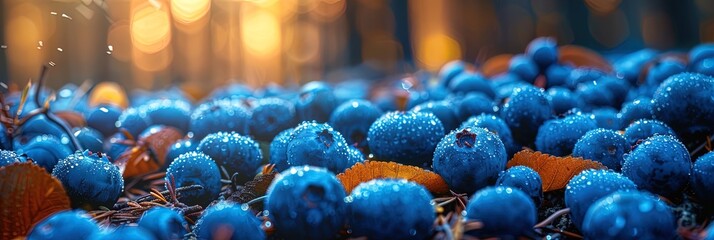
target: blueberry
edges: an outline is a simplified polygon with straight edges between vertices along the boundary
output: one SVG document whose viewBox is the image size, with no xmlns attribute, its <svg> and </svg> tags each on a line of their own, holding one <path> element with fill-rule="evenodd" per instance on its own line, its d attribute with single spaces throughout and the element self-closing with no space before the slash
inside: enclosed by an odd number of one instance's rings
<svg viewBox="0 0 714 240">
<path fill-rule="evenodd" d="M 597 128 L 597 124 L 592 115 L 573 114 L 561 119 L 555 119 L 545 122 L 539 129 L 535 144 L 537 150 L 551 155 L 560 156 L 565 156 L 571 154 L 578 140 L 589 131 Z"/>
<path fill-rule="evenodd" d="M 460 120 L 456 113 L 456 109 L 454 109 L 453 104 L 447 101 L 430 101 L 425 103 L 420 104 L 411 109 L 411 111 L 418 112 L 425 112 L 432 113 L 439 119 L 443 126 L 446 133 L 455 129 L 456 129 L 461 121 Z"/>
<path fill-rule="evenodd" d="M 621 120 L 621 124 L 620 129 L 624 129 L 637 120 L 644 119 L 654 119 L 652 112 L 652 102 L 650 98 L 641 97 L 631 102 L 625 103 L 620 111 L 619 116 Z"/>
<path fill-rule="evenodd" d="M 458 117 L 461 122 L 465 121 L 473 116 L 477 116 L 483 113 L 488 114 L 495 114 L 499 108 L 495 105 L 491 99 L 482 94 L 478 93 L 470 93 L 465 96 L 457 101 L 456 112 Z"/>
<path fill-rule="evenodd" d="M 579 98 L 568 89 L 563 87 L 552 87 L 546 92 L 551 107 L 555 115 L 561 115 L 574 108 L 576 108 L 580 105 Z"/>
<path fill-rule="evenodd" d="M 119 159 L 120 156 L 132 147 L 132 146 L 122 143 L 127 140 L 126 136 L 121 133 L 117 133 L 110 137 L 104 147 L 104 152 L 109 160 L 112 162 L 114 162 Z M 138 137 L 138 135 L 133 135 Z"/>
<path fill-rule="evenodd" d="M 249 121 L 251 135 L 255 137 L 256 140 L 263 141 L 270 141 L 280 132 L 292 127 L 297 123 L 296 118 L 295 108 L 293 103 L 289 101 L 277 98 L 267 98 L 258 100 L 256 105 L 253 110 L 250 122 Z"/>
<path fill-rule="evenodd" d="M 122 113 L 122 109 L 114 105 L 100 105 L 95 108 L 89 112 L 86 118 L 87 126 L 97 130 L 102 134 L 105 138 L 110 136 L 118 131 L 118 129 L 114 123 L 119 119 L 119 117 Z"/>
<path fill-rule="evenodd" d="M 431 235 L 433 225 L 436 215 L 434 208 L 431 202 L 432 196 L 423 186 L 405 180 L 387 179 L 375 179 L 358 185 L 345 200 L 349 208 L 348 221 L 352 231 L 352 238 L 365 237 L 369 239 L 425 239 Z"/>
<path fill-rule="evenodd" d="M 653 98 L 653 113 L 656 119 L 665 123 L 676 131 L 681 134 L 686 134 L 701 131 L 710 131 L 712 128 L 711 122 L 714 122 L 714 98 L 710 97 L 714 94 L 714 79 L 710 77 L 699 74 L 689 73 L 681 73 L 670 77 L 662 83 L 656 92 Z"/>
<path fill-rule="evenodd" d="M 688 55 L 690 65 L 693 65 L 703 61 L 703 60 L 708 59 L 714 58 L 714 44 L 710 43 L 703 43 L 698 45 L 691 49 Z"/>
<path fill-rule="evenodd" d="M 27 157 L 31 158 L 34 163 L 44 168 L 47 172 L 51 173 L 58 161 L 67 157 L 72 153 L 71 149 L 67 146 L 63 144 L 55 137 L 51 135 L 44 135 L 33 138 L 29 143 L 18 150 L 18 153 L 27 155 Z"/>
<path fill-rule="evenodd" d="M 536 222 L 536 206 L 528 195 L 518 189 L 507 187 L 489 187 L 476 192 L 470 199 L 466 211 L 465 219 L 478 221 L 483 224 L 483 228 L 465 233 L 480 238 L 496 237 L 497 238 L 515 239 L 521 236 L 529 236 Z"/>
<path fill-rule="evenodd" d="M 232 99 L 248 97 L 252 96 L 253 91 L 249 86 L 239 83 L 231 83 L 221 87 L 215 89 L 210 95 L 210 99 L 218 100 L 223 99 Z"/>
<path fill-rule="evenodd" d="M 650 49 L 643 49 L 636 52 L 627 55 L 621 58 L 614 62 L 613 67 L 616 75 L 626 80 L 633 85 L 637 84 L 642 68 L 653 59 L 655 59 L 657 55 L 657 51 Z"/>
<path fill-rule="evenodd" d="M 569 75 L 566 81 L 566 86 L 572 90 L 574 90 L 580 87 L 585 84 L 591 84 L 601 79 L 602 77 L 608 75 L 599 69 L 591 68 L 578 67 L 571 70 Z"/>
<path fill-rule="evenodd" d="M 631 86 L 628 82 L 618 78 L 612 76 L 606 75 L 598 80 L 597 84 L 603 86 L 611 92 L 613 97 L 613 103 L 612 107 L 618 107 L 622 105 L 626 99 L 629 92 L 631 88 Z"/>
<path fill-rule="evenodd" d="M 186 232 L 187 224 L 183 216 L 176 211 L 165 207 L 153 207 L 144 213 L 138 222 L 139 227 L 141 227 L 149 231 L 154 236 L 156 240 L 167 240 L 182 239 Z"/>
<path fill-rule="evenodd" d="M 282 172 L 271 184 L 267 192 L 266 209 L 272 222 L 275 226 L 277 235 L 284 238 L 301 239 L 333 239 L 344 225 L 347 214 L 347 209 L 344 199 L 346 195 L 342 185 L 333 174 L 322 168 L 303 166 L 296 166 Z"/>
<path fill-rule="evenodd" d="M 590 82 L 579 84 L 574 93 L 581 99 L 582 103 L 581 108 L 588 111 L 595 108 L 606 107 L 613 107 L 617 106 L 615 97 L 612 91 L 603 84 L 599 84 L 596 81 Z"/>
<path fill-rule="evenodd" d="M 83 127 L 81 128 L 76 128 L 73 130 L 73 134 L 77 139 L 84 149 L 94 152 L 102 152 L 104 144 L 103 143 L 103 135 L 96 130 L 88 127 Z"/>
<path fill-rule="evenodd" d="M 274 164 L 275 166 L 275 170 L 279 171 L 283 171 L 289 167 L 287 160 L 287 155 L 286 155 L 288 144 L 290 141 L 290 137 L 293 131 L 293 128 L 290 128 L 283 131 L 276 136 L 273 140 L 270 145 L 270 158 L 269 163 Z"/>
<path fill-rule="evenodd" d="M 558 58 L 557 44 L 554 38 L 545 37 L 541 37 L 533 40 L 529 43 L 527 47 L 525 52 L 526 56 L 530 57 L 541 69 L 545 69 L 549 66 L 557 62 Z"/>
<path fill-rule="evenodd" d="M 706 204 L 711 205 L 711 203 L 714 203 L 714 176 L 714 156 L 714 152 L 710 152 L 698 158 L 694 164 L 692 171 L 691 186 L 700 202 Z"/>
<path fill-rule="evenodd" d="M 545 87 L 549 88 L 557 86 L 565 86 L 568 78 L 573 68 L 567 65 L 553 64 L 546 69 L 545 74 L 547 82 Z"/>
<path fill-rule="evenodd" d="M 464 95 L 468 93 L 481 93 L 491 98 L 495 98 L 495 93 L 491 84 L 484 76 L 478 73 L 470 72 L 463 72 L 452 79 L 452 80 L 448 86 L 448 89 L 453 93 L 459 95 Z"/>
<path fill-rule="evenodd" d="M 582 222 L 589 207 L 599 199 L 617 191 L 636 191 L 637 186 L 629 179 L 621 174 L 608 170 L 585 170 L 571 179 L 568 183 L 566 187 L 564 200 L 566 205 L 570 210 L 571 219 L 576 227 L 581 228 Z"/>
<path fill-rule="evenodd" d="M 7 166 L 16 163 L 23 162 L 26 160 L 21 157 L 17 155 L 14 151 L 2 150 L 0 150 L 0 167 Z"/>
<path fill-rule="evenodd" d="M 383 113 L 377 106 L 365 100 L 350 100 L 340 105 L 331 115 L 329 123 L 333 128 L 342 134 L 349 145 L 363 149 L 367 148 L 367 134 L 370 127 Z"/>
<path fill-rule="evenodd" d="M 605 107 L 603 108 L 597 108 L 592 110 L 592 114 L 596 120 L 598 128 L 603 128 L 613 130 L 618 130 L 623 129 L 619 126 L 621 125 L 621 120 L 618 116 L 618 111 L 610 107 Z"/>
<path fill-rule="evenodd" d="M 220 166 L 224 167 L 230 176 L 237 172 L 245 182 L 253 178 L 253 174 L 258 168 L 262 161 L 262 155 L 259 145 L 249 137 L 243 136 L 235 132 L 216 132 L 208 135 L 200 141 L 197 150 L 206 154 Z"/>
<path fill-rule="evenodd" d="M 370 86 L 370 82 L 366 80 L 360 79 L 348 79 L 336 83 L 333 92 L 337 100 L 337 102 L 341 104 L 350 100 L 357 99 L 365 99 L 369 97 Z"/>
<path fill-rule="evenodd" d="M 315 81 L 306 84 L 302 87 L 299 95 L 297 98 L 295 106 L 298 116 L 301 121 L 308 121 L 313 120 L 324 123 L 328 121 L 332 112 L 338 103 L 330 87 L 326 83 Z"/>
<path fill-rule="evenodd" d="M 509 77 L 513 74 L 503 74 L 492 78 L 493 85 L 496 92 L 496 97 L 493 102 L 501 104 L 510 101 L 510 97 L 516 89 L 531 87 L 534 86 L 524 81 L 518 79 L 518 77 Z M 515 78 L 515 80 L 508 80 L 511 78 Z M 500 78 L 506 78 L 504 79 L 498 79 Z"/>
<path fill-rule="evenodd" d="M 206 206 L 218 196 L 221 187 L 220 172 L 215 162 L 206 154 L 199 152 L 189 152 L 181 155 L 172 162 L 166 172 L 166 184 L 170 184 L 173 177 L 176 188 L 194 185 L 199 185 L 203 187 L 202 189 L 185 193 L 178 198 L 180 202 L 190 205 L 199 205 Z"/>
<path fill-rule="evenodd" d="M 101 230 L 95 221 L 91 218 L 82 210 L 75 210 L 73 211 L 68 210 L 55 213 L 49 216 L 35 225 L 27 236 L 27 239 L 37 240 L 64 239 L 86 239 L 93 234 L 98 232 Z"/>
<path fill-rule="evenodd" d="M 655 197 L 645 193 L 636 192 L 618 192 L 602 198 L 591 206 L 588 210 L 582 225 L 582 231 L 586 239 L 676 239 L 676 228 L 675 219 L 669 207 Z"/>
<path fill-rule="evenodd" d="M 21 134 L 13 138 L 13 149 L 18 149 L 29 142 L 32 139 L 38 136 L 45 135 L 51 135 L 60 139 L 62 143 L 66 144 L 70 144 L 70 139 L 66 132 L 59 126 L 47 119 L 45 115 L 39 115 L 32 117 L 14 131 Z"/>
<path fill-rule="evenodd" d="M 421 166 L 426 165 L 431 161 L 437 144 L 444 135 L 444 127 L 438 118 L 433 113 L 425 113 L 409 111 L 405 112 L 389 112 L 382 116 L 373 123 L 368 132 L 368 142 L 371 152 L 376 159 L 387 161 L 393 161 L 405 164 Z"/>
<path fill-rule="evenodd" d="M 286 159 L 289 166 L 297 166 L 308 165 L 326 168 L 333 172 L 339 172 L 347 168 L 348 162 L 348 146 L 342 135 L 327 124 L 319 124 L 315 122 L 303 122 L 293 130 L 288 142 L 286 150 L 283 154 L 286 154 Z"/>
<path fill-rule="evenodd" d="M 546 96 L 542 90 L 531 86 L 516 88 L 502 108 L 501 115 L 504 120 L 509 126 L 517 143 L 524 145 L 530 145 L 534 140 L 537 134 L 538 129 L 544 122 L 552 117 L 552 111 Z"/>
<path fill-rule="evenodd" d="M 119 168 L 110 163 L 106 156 L 100 156 L 85 150 L 83 153 L 78 151 L 59 161 L 53 170 L 51 174 L 61 181 L 69 196 L 73 207 L 76 208 L 85 208 L 83 207 L 95 208 L 101 206 L 108 207 L 112 207 L 124 189 L 124 181 L 119 170 Z"/>
<path fill-rule="evenodd" d="M 643 120 L 638 120 L 629 125 L 625 130 L 624 135 L 629 145 L 633 146 L 637 145 L 639 141 L 644 140 L 650 137 L 657 135 L 667 135 L 676 136 L 673 130 L 665 124 L 659 121 L 653 120 L 641 119 Z"/>
<path fill-rule="evenodd" d="M 622 169 L 622 173 L 633 181 L 640 188 L 662 196 L 669 197 L 677 196 L 681 192 L 688 182 L 691 171 L 691 162 L 689 153 L 683 144 L 674 137 L 666 135 L 657 135 L 647 139 L 636 147 L 629 155 L 625 156 L 625 160 Z"/>
<path fill-rule="evenodd" d="M 655 64 L 650 67 L 646 79 L 646 83 L 651 86 L 658 86 L 665 80 L 670 76 L 680 73 L 685 72 L 686 68 L 684 64 L 680 61 L 676 59 L 665 59 L 660 61 L 656 61 Z"/>
<path fill-rule="evenodd" d="M 511 156 L 522 148 L 515 143 L 511 132 L 507 124 L 500 118 L 494 115 L 488 114 L 482 114 L 477 116 L 469 118 L 467 121 L 463 122 L 460 128 L 484 128 L 493 133 L 498 135 L 498 136 L 504 145 L 509 156 Z"/>
<path fill-rule="evenodd" d="M 630 150 L 630 146 L 622 135 L 612 130 L 599 128 L 587 132 L 583 137 L 578 140 L 572 152 L 572 156 L 600 162 L 608 168 L 616 171 L 620 171 L 622 163 L 624 160 L 624 154 Z"/>
<path fill-rule="evenodd" d="M 137 136 L 147 128 L 151 125 L 151 121 L 145 112 L 135 108 L 128 108 L 120 115 L 115 124 L 118 129 L 124 129 L 129 132 L 133 136 Z"/>
<path fill-rule="evenodd" d="M 505 169 L 507 160 L 507 155 L 505 147 L 497 135 L 483 128 L 464 128 L 452 132 L 442 139 L 439 143 L 434 154 L 433 161 L 433 167 L 434 171 L 444 178 L 452 190 L 461 193 L 468 193 L 470 194 L 494 183 L 497 178 L 499 173 Z"/>
<path fill-rule="evenodd" d="M 179 156 L 185 153 L 195 151 L 197 150 L 199 143 L 194 139 L 181 139 L 172 144 L 169 148 L 164 161 L 164 166 L 161 168 L 165 169 Z"/>
<path fill-rule="evenodd" d="M 526 56 L 522 55 L 517 55 L 512 57 L 509 63 L 509 72 L 514 74 L 518 76 L 522 80 L 530 83 L 534 82 L 539 73 L 539 69 L 535 62 L 530 58 Z"/>
<path fill-rule="evenodd" d="M 450 84 L 453 78 L 462 73 L 466 70 L 466 63 L 460 60 L 455 60 L 445 64 L 440 70 L 438 77 L 440 85 L 447 88 Z"/>
<path fill-rule="evenodd" d="M 243 135 L 247 135 L 249 131 L 249 125 L 251 121 L 251 113 L 235 100 L 223 99 L 225 100 L 216 100 L 199 105 L 193 112 L 190 117 L 190 125 L 189 129 L 193 134 L 193 138 L 199 141 L 211 133 L 222 132 L 229 132 L 233 131 Z"/>
<path fill-rule="evenodd" d="M 231 240 L 261 240 L 266 238 L 264 231 L 261 228 L 261 222 L 254 214 L 240 206 L 227 202 L 222 201 L 204 210 L 195 227 L 194 232 L 197 238 L 201 240 L 215 239 L 219 237 L 225 238 L 230 237 Z"/>
<path fill-rule="evenodd" d="M 139 240 L 156 240 L 152 234 L 152 233 L 140 227 L 128 225 L 122 225 L 113 229 L 109 229 L 101 232 L 97 232 L 88 238 L 90 240 L 122 240 L 126 239 Z"/>
<path fill-rule="evenodd" d="M 708 58 L 696 63 L 693 63 L 690 68 L 694 72 L 698 73 L 712 77 L 714 77 L 714 58 Z"/>
<path fill-rule="evenodd" d="M 524 166 L 514 166 L 500 173 L 495 185 L 496 186 L 509 187 L 520 190 L 532 199 L 536 207 L 540 206 L 543 198 L 542 185 L 542 180 L 539 174 L 531 168 Z"/>
<path fill-rule="evenodd" d="M 156 125 L 164 125 L 173 127 L 185 133 L 190 131 L 189 130 L 191 119 L 191 106 L 188 102 L 181 100 L 157 99 L 148 102 L 140 107 L 139 111 L 143 111 L 149 119 L 150 123 Z"/>
</svg>

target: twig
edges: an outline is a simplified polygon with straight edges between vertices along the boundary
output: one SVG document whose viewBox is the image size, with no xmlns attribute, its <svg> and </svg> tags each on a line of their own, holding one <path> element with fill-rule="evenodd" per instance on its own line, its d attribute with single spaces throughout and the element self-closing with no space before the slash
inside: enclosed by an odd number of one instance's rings
<svg viewBox="0 0 714 240">
<path fill-rule="evenodd" d="M 557 211 L 541 222 L 535 225 L 534 228 L 542 228 L 547 226 L 551 224 L 557 218 L 570 213 L 570 209 L 569 208 L 565 208 L 558 211 Z"/>
</svg>

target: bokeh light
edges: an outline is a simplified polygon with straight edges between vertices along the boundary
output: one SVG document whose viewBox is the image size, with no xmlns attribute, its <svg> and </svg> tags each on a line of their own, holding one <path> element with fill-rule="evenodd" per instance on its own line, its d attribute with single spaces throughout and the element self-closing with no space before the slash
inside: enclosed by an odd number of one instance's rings
<svg viewBox="0 0 714 240">
<path fill-rule="evenodd" d="M 151 4 L 148 3 L 139 4 L 132 12 L 130 25 L 131 31 L 131 37 L 134 47 L 145 53 L 150 54 L 156 53 L 164 49 L 171 41 L 171 32 L 170 17 L 165 8 L 157 8 Z"/>
<path fill-rule="evenodd" d="M 194 22 L 200 19 L 206 15 L 209 11 L 211 7 L 211 0 L 171 0 L 171 13 L 173 17 L 177 22 L 185 24 L 189 24 Z"/>
<path fill-rule="evenodd" d="M 241 23 L 241 33 L 243 41 L 248 51 L 258 55 L 272 55 L 277 53 L 279 49 L 281 35 L 279 22 L 274 15 L 264 10 L 257 10 L 246 13 L 243 17 Z"/>
</svg>

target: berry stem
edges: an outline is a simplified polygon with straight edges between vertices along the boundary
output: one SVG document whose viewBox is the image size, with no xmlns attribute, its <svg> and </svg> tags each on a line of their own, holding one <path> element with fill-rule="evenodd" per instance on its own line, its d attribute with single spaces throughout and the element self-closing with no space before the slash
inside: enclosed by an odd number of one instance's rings
<svg viewBox="0 0 714 240">
<path fill-rule="evenodd" d="M 72 133 L 68 126 L 63 123 L 62 120 L 57 117 L 49 111 L 49 104 L 47 110 L 43 112 L 47 119 L 60 127 L 70 139 L 75 150 L 76 151 L 85 151 L 81 145 L 76 137 Z M 44 84 L 46 78 L 49 71 L 49 66 L 43 64 L 37 84 L 35 91 L 34 100 L 35 103 L 38 108 L 42 108 L 44 105 L 41 101 L 40 97 L 42 88 Z"/>
<path fill-rule="evenodd" d="M 542 228 L 547 226 L 551 224 L 557 218 L 570 213 L 570 209 L 569 208 L 565 208 L 558 211 L 557 211 L 541 222 L 535 225 L 534 228 Z"/>
</svg>

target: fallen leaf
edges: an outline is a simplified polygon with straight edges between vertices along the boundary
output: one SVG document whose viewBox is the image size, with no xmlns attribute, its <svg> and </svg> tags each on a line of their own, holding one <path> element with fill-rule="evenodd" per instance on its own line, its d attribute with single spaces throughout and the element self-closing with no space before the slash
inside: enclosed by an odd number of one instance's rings
<svg viewBox="0 0 714 240">
<path fill-rule="evenodd" d="M 70 209 L 70 201 L 60 181 L 53 177 L 42 168 L 30 162 L 24 162 L 14 164 L 0 168 L 0 188 L 2 192 L 0 195 L 0 230 L 2 239 L 12 239 L 16 237 L 27 235 L 34 225 L 48 216 L 59 211 Z"/>
<path fill-rule="evenodd" d="M 522 150 L 514 155 L 514 156 L 507 164 L 507 168 L 515 166 L 527 166 L 538 172 L 542 180 L 542 187 L 544 192 L 561 189 L 565 187 L 570 179 L 584 170 L 591 169 L 607 169 L 601 163 L 581 158 L 571 157 L 558 157 L 531 150 Z"/>
<path fill-rule="evenodd" d="M 496 76 L 496 75 L 507 72 L 509 67 L 510 61 L 513 55 L 509 54 L 501 54 L 492 57 L 487 60 L 481 67 L 481 71 L 485 76 L 490 77 Z"/>
<path fill-rule="evenodd" d="M 337 177 L 342 183 L 348 193 L 349 193 L 360 183 L 369 181 L 374 179 L 391 178 L 404 179 L 415 182 L 424 186 L 434 195 L 443 195 L 449 193 L 449 189 L 447 184 L 438 174 L 418 167 L 399 164 L 394 162 L 372 161 L 366 161 L 363 163 L 358 163 L 348 169 L 343 173 L 338 174 Z"/>
</svg>

